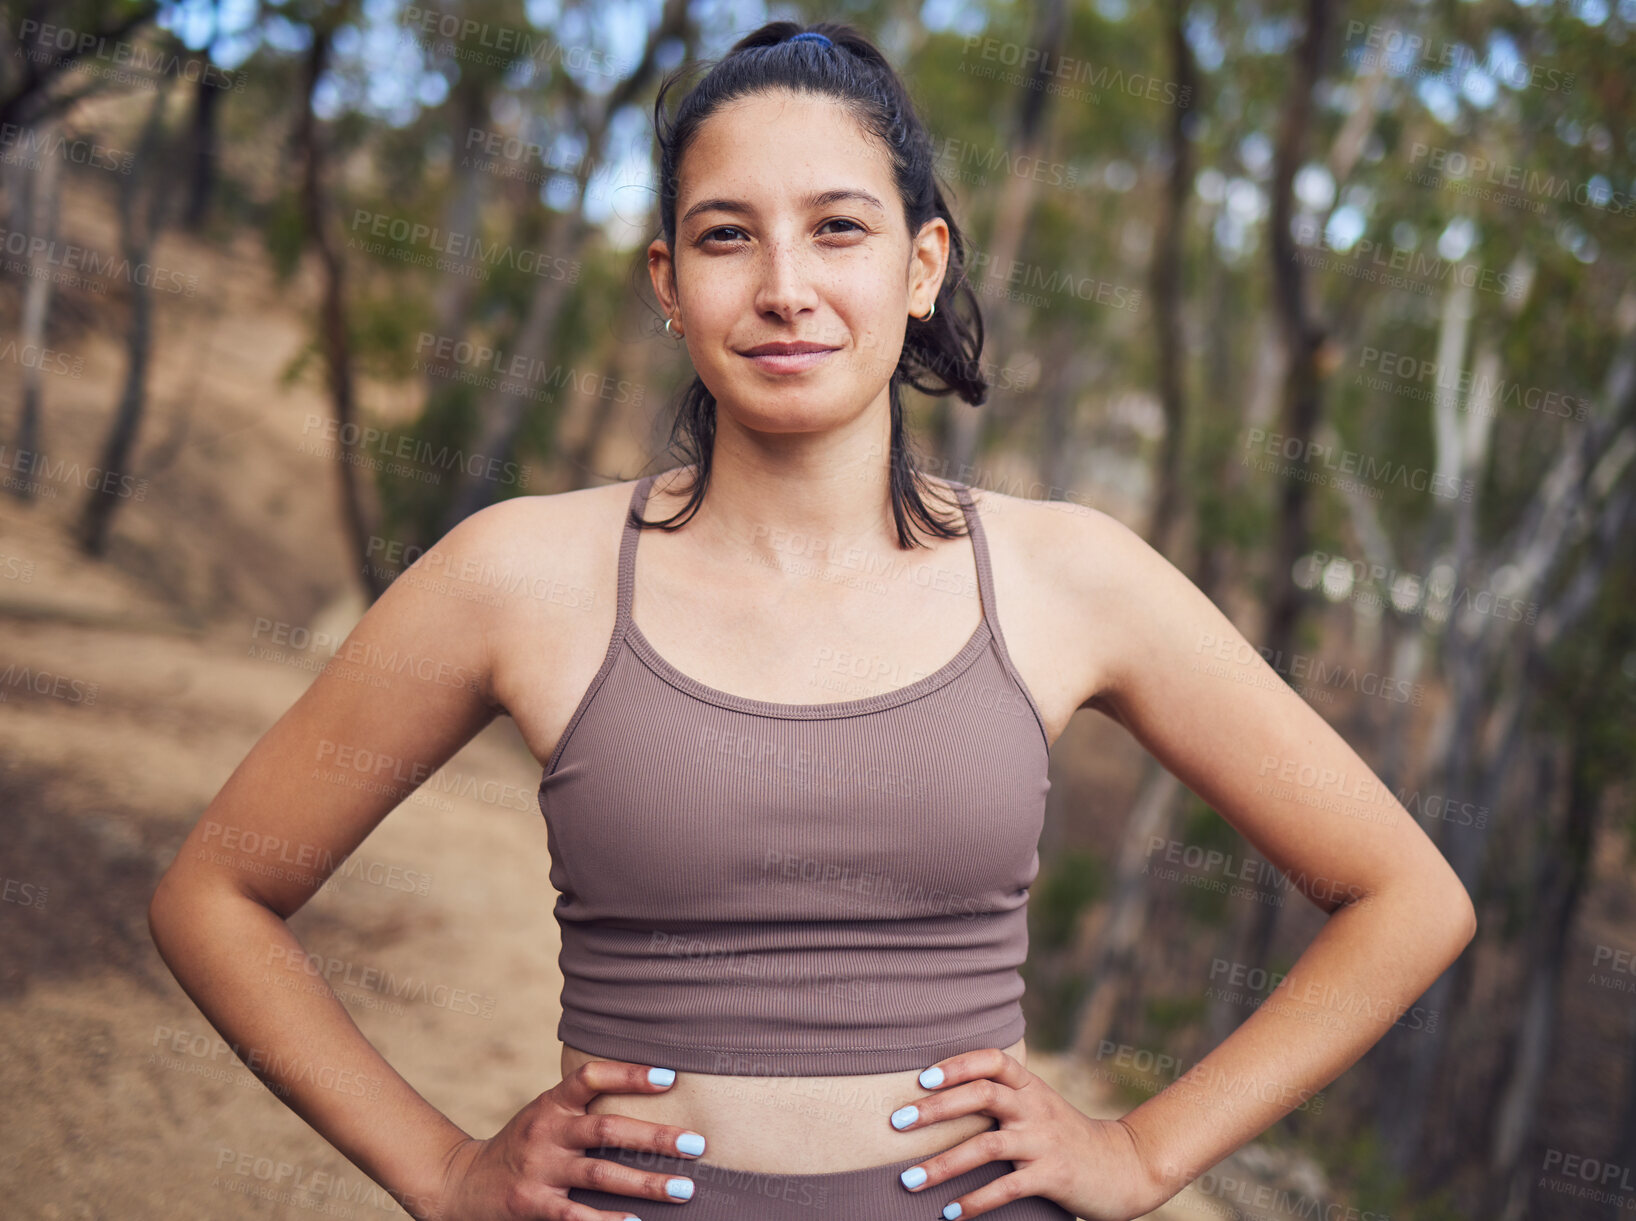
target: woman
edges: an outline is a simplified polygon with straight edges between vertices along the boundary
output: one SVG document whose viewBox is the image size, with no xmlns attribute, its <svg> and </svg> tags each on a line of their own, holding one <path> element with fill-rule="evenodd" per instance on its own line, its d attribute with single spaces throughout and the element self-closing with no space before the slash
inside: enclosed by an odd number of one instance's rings
<svg viewBox="0 0 1636 1221">
<path fill-rule="evenodd" d="M 688 464 L 628 484 L 504 502 L 472 515 L 415 567 L 509 573 L 506 589 L 581 588 L 591 597 L 461 600 L 400 580 L 368 611 L 340 652 L 367 672 L 372 658 L 430 654 L 438 665 L 395 669 L 386 690 L 332 666 L 259 742 L 217 797 L 154 896 L 150 922 L 167 964 L 234 1047 L 253 1049 L 291 1107 L 422 1219 L 616 1221 L 683 1203 L 696 1220 L 811 1218 L 1126 1219 L 1146 1213 L 1346 1069 L 1451 962 L 1473 933 L 1471 905 L 1448 866 L 1402 807 L 1358 781 L 1369 769 L 1180 573 L 1114 520 L 930 479 L 909 461 L 901 428 L 901 382 L 982 402 L 980 320 L 961 265 L 964 244 L 934 179 L 929 140 L 900 82 L 872 44 L 846 26 L 771 23 L 739 42 L 666 117 L 659 94 L 663 236 L 648 249 L 655 294 L 699 373 L 678 418 Z M 206 824 L 344 859 L 403 796 L 328 784 L 341 744 L 429 775 L 499 712 L 511 714 L 538 758 L 563 950 L 562 1079 L 487 1140 L 466 1135 L 393 1072 L 332 998 L 259 987 L 252 963 L 302 951 L 285 924 L 328 872 L 268 875 L 207 846 Z M 1082 706 L 1112 715 L 1334 916 L 1271 997 L 1192 1071 L 1118 1121 L 1089 1119 L 1028 1070 L 1018 994 L 1050 745 Z M 325 1088 L 313 1064 L 371 1088 Z"/>
</svg>

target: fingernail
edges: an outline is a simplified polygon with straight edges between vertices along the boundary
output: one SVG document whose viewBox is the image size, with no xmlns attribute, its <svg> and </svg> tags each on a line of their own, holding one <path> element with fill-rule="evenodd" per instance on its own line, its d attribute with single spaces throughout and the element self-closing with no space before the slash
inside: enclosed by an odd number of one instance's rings
<svg viewBox="0 0 1636 1221">
<path fill-rule="evenodd" d="M 942 1210 L 942 1215 L 945 1221 L 954 1221 L 964 1213 L 962 1207 L 957 1201 L 948 1203 Z"/>
<path fill-rule="evenodd" d="M 690 1199 L 694 1191 L 694 1185 L 691 1180 L 683 1178 L 673 1178 L 668 1180 L 666 1186 L 667 1194 L 674 1198 L 683 1199 Z"/>
<path fill-rule="evenodd" d="M 675 1077 L 675 1071 L 670 1068 L 649 1068 L 648 1077 L 651 1084 L 662 1086 L 668 1086 L 674 1083 Z"/>
<path fill-rule="evenodd" d="M 908 1105 L 893 1113 L 891 1117 L 891 1123 L 897 1130 L 902 1130 L 913 1124 L 918 1117 L 918 1108 L 912 1105 Z"/>
<path fill-rule="evenodd" d="M 937 1066 L 933 1066 L 926 1069 L 920 1074 L 918 1080 L 923 1088 L 932 1089 L 942 1084 L 944 1080 L 943 1070 Z"/>
<path fill-rule="evenodd" d="M 700 1134 L 690 1131 L 682 1134 L 677 1138 L 676 1145 L 679 1151 L 687 1154 L 698 1155 L 703 1153 L 705 1149 L 705 1138 Z"/>
<path fill-rule="evenodd" d="M 914 1166 L 903 1172 L 900 1177 L 905 1187 L 912 1189 L 921 1186 L 927 1179 L 926 1171 L 922 1167 Z"/>
</svg>

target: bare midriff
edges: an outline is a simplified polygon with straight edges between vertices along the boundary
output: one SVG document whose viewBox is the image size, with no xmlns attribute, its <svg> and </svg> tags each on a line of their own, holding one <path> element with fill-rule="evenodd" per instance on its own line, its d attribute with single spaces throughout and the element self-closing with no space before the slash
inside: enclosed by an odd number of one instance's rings
<svg viewBox="0 0 1636 1221">
<path fill-rule="evenodd" d="M 916 1079 L 925 1066 L 885 1073 L 810 1077 L 790 1076 L 735 1076 L 678 1070 L 673 1086 L 659 1094 L 598 1094 L 586 1108 L 590 1114 L 619 1114 L 651 1122 L 680 1125 L 705 1136 L 706 1148 L 701 1160 L 727 1168 L 777 1173 L 824 1173 L 866 1168 L 939 1152 L 998 1125 L 996 1119 L 985 1114 L 968 1114 L 898 1132 L 889 1120 L 894 1110 L 932 1095 Z M 564 1044 L 561 1061 L 564 1078 L 586 1062 L 602 1058 Z M 1026 1066 L 1025 1039 L 1002 1049 Z"/>
</svg>

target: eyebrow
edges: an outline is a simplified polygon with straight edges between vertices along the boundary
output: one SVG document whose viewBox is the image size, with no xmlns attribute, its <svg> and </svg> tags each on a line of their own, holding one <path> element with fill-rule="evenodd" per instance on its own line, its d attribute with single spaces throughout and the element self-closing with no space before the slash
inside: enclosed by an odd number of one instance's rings
<svg viewBox="0 0 1636 1221">
<path fill-rule="evenodd" d="M 877 197 L 864 190 L 852 188 L 835 188 L 809 195 L 799 202 L 806 208 L 819 208 L 847 200 L 855 200 L 885 211 L 885 207 Z M 685 223 L 701 212 L 720 211 L 738 215 L 748 215 L 754 213 L 754 208 L 744 201 L 719 198 L 702 200 L 690 207 L 678 223 Z"/>
</svg>

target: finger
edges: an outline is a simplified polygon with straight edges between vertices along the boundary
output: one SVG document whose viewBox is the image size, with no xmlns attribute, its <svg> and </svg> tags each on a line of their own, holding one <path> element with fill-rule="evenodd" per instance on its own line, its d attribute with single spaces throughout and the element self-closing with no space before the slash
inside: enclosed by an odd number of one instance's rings
<svg viewBox="0 0 1636 1221">
<path fill-rule="evenodd" d="M 1002 1175 L 979 1188 L 946 1202 L 939 1215 L 947 1221 L 961 1221 L 978 1216 L 1021 1198 L 1040 1195 L 1039 1188 L 1033 1185 L 1026 1171 L 1013 1171 Z"/>
<path fill-rule="evenodd" d="M 945 1092 L 929 1096 L 896 1109 L 890 1116 L 891 1126 L 899 1131 L 905 1131 L 959 1116 L 971 1114 L 986 1114 L 1003 1121 L 1018 1121 L 1023 1114 L 1018 1091 L 986 1077 L 959 1085 Z"/>
<path fill-rule="evenodd" d="M 577 1109 L 583 1110 L 592 1098 L 601 1093 L 657 1093 L 669 1088 L 675 1078 L 674 1070 L 615 1060 L 592 1060 L 584 1063 L 560 1083 L 558 1098 Z"/>
<path fill-rule="evenodd" d="M 1012 1146 L 1011 1134 L 1003 1128 L 996 1128 L 979 1134 L 923 1160 L 905 1170 L 900 1176 L 903 1186 L 913 1192 L 923 1192 L 969 1171 L 996 1161 L 1007 1160 Z"/>
<path fill-rule="evenodd" d="M 675 1204 L 691 1199 L 696 1186 L 690 1177 L 650 1172 L 609 1159 L 582 1156 L 573 1160 L 569 1172 L 572 1186 L 609 1194 L 623 1195 Z"/>
<path fill-rule="evenodd" d="M 672 1156 L 699 1157 L 704 1154 L 705 1138 L 696 1131 L 675 1125 L 661 1124 L 617 1114 L 600 1113 L 573 1117 L 565 1126 L 562 1141 L 565 1147 L 583 1149 L 614 1147 L 654 1152 Z"/>
<path fill-rule="evenodd" d="M 636 1215 L 625 1211 L 609 1211 L 601 1210 L 564 1198 L 556 1207 L 556 1211 L 545 1211 L 539 1215 L 547 1221 L 641 1221 Z"/>
<path fill-rule="evenodd" d="M 928 1090 L 944 1089 L 963 1082 L 980 1078 L 991 1078 L 1014 1089 L 1020 1089 L 1032 1075 L 1021 1063 L 1012 1056 L 998 1048 L 983 1048 L 964 1053 L 936 1063 L 923 1070 L 918 1079 L 920 1085 Z"/>
</svg>

